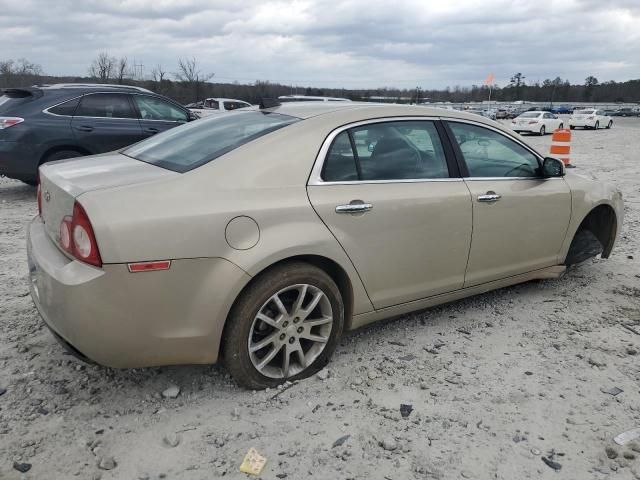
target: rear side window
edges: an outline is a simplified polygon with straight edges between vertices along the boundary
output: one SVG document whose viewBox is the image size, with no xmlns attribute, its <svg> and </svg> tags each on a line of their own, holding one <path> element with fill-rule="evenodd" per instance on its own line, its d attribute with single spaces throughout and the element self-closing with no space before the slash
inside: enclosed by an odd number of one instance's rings
<svg viewBox="0 0 640 480">
<path fill-rule="evenodd" d="M 140 113 L 140 118 L 146 120 L 160 120 L 178 122 L 188 122 L 187 113 L 183 110 L 168 102 L 158 98 L 141 95 L 133 95 L 134 101 Z"/>
<path fill-rule="evenodd" d="M 397 121 L 370 124 L 350 129 L 336 137 L 327 155 L 323 169 L 323 181 L 361 180 L 359 181 L 384 180 L 432 179 L 448 178 L 449 174 L 445 155 L 435 126 L 432 121 Z"/>
<path fill-rule="evenodd" d="M 109 93 L 88 94 L 83 97 L 77 110 L 74 116 L 108 118 L 137 118 L 133 110 L 129 100 L 129 96 L 125 94 Z"/>
<path fill-rule="evenodd" d="M 56 115 L 65 116 L 73 116 L 77 107 L 80 102 L 80 97 L 76 98 L 47 109 L 48 112 Z"/>
<path fill-rule="evenodd" d="M 253 111 L 255 112 L 237 112 L 222 116 L 211 116 L 165 131 L 125 149 L 121 153 L 135 159 L 181 173 L 194 169 L 262 136 L 298 121 L 295 117 L 280 114 Z"/>
<path fill-rule="evenodd" d="M 233 110 L 250 106 L 250 105 L 243 102 L 233 102 L 225 101 L 224 104 L 225 110 Z"/>
</svg>

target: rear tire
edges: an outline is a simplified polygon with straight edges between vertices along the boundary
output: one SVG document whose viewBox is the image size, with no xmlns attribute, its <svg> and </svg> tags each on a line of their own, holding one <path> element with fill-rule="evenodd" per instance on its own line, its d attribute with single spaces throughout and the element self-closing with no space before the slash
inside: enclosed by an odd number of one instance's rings
<svg viewBox="0 0 640 480">
<path fill-rule="evenodd" d="M 342 296 L 336 284 L 328 274 L 319 268 L 303 262 L 293 262 L 276 266 L 260 274 L 240 295 L 228 317 L 223 340 L 223 361 L 231 375 L 240 386 L 250 389 L 262 389 L 276 386 L 285 382 L 309 377 L 323 368 L 333 353 L 341 336 L 344 324 L 344 308 Z M 317 296 L 321 298 L 308 314 L 299 314 L 309 308 Z M 332 320 L 330 327 L 325 323 L 313 326 L 313 322 L 321 322 L 329 316 Z M 302 291 L 305 295 L 297 307 Z M 279 299 L 285 314 L 275 299 Z"/>
<path fill-rule="evenodd" d="M 570 124 L 570 129 L 573 130 L 575 129 L 575 126 L 571 125 Z"/>
<path fill-rule="evenodd" d="M 39 165 L 41 165 L 48 162 L 60 160 L 85 156 L 86 154 L 76 150 L 60 150 L 52 153 L 43 158 Z"/>
<path fill-rule="evenodd" d="M 558 128 L 561 129 L 565 128 L 564 127 L 563 123 L 561 123 Z"/>
</svg>

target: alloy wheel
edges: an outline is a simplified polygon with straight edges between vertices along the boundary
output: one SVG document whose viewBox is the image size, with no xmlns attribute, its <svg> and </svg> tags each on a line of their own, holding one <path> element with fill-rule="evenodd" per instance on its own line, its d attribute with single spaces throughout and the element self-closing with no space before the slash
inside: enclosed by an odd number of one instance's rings
<svg viewBox="0 0 640 480">
<path fill-rule="evenodd" d="M 249 357 L 255 369 L 266 377 L 280 379 L 289 378 L 302 372 L 318 358 L 324 350 L 330 337 L 333 324 L 333 312 L 328 296 L 318 287 L 307 284 L 296 284 L 284 288 L 273 295 L 262 305 L 254 319 L 249 332 L 248 345 Z"/>
</svg>

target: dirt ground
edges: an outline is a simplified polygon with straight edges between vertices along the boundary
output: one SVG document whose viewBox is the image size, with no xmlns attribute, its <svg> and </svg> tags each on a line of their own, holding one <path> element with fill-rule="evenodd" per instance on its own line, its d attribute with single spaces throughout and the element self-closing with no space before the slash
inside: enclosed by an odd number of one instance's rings
<svg viewBox="0 0 640 480">
<path fill-rule="evenodd" d="M 0 178 L 0 479 L 177 479 L 248 478 L 238 468 L 250 446 L 268 458 L 262 479 L 558 479 L 640 479 L 640 443 L 617 447 L 611 437 L 640 425 L 640 336 L 622 326 L 635 325 L 640 333 L 640 119 L 619 119 L 612 130 L 575 131 L 572 147 L 575 172 L 613 183 L 625 194 L 626 214 L 622 235 L 610 259 L 589 261 L 557 280 L 533 282 L 489 293 L 390 321 L 345 336 L 326 372 L 277 390 L 254 392 L 238 389 L 221 366 L 193 366 L 124 370 L 85 365 L 64 352 L 41 322 L 28 294 L 25 243 L 25 226 L 36 211 L 35 190 L 18 182 Z M 528 137 L 541 152 L 548 152 L 551 137 Z M 164 398 L 162 392 L 175 385 L 180 390 L 176 398 Z M 406 419 L 400 413 L 401 403 L 414 408 Z M 31 464 L 27 473 L 20 473 L 13 464 Z M 606 392 L 616 387 L 624 391 L 615 396 Z"/>
</svg>

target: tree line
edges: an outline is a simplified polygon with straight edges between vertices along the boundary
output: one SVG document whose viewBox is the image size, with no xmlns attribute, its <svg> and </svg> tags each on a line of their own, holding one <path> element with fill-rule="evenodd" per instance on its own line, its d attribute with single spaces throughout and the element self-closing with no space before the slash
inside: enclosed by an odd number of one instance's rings
<svg viewBox="0 0 640 480">
<path fill-rule="evenodd" d="M 250 84 L 215 82 L 215 73 L 204 71 L 195 57 L 178 59 L 174 72 L 161 64 L 155 65 L 146 76 L 126 57 L 117 58 L 106 52 L 100 52 L 88 68 L 86 76 L 76 77 L 49 76 L 44 73 L 42 67 L 23 58 L 17 59 L 0 60 L 0 88 L 22 87 L 38 84 L 72 82 L 115 83 L 139 86 L 167 96 L 183 104 L 197 101 L 207 97 L 220 97 L 235 98 L 257 103 L 263 98 L 275 98 L 282 95 L 294 94 L 341 97 L 355 100 L 400 102 L 398 103 L 449 102 L 457 103 L 487 100 L 491 93 L 491 99 L 497 101 L 528 101 L 558 103 L 569 102 L 640 102 L 640 79 L 630 80 L 622 82 L 610 81 L 601 82 L 593 76 L 586 77 L 583 84 L 573 84 L 559 77 L 542 81 L 528 82 L 525 76 L 520 72 L 513 75 L 506 86 L 490 85 L 455 86 L 442 89 L 425 89 L 418 87 L 411 89 L 388 88 L 364 89 L 320 88 L 295 86 L 258 80 Z"/>
</svg>

